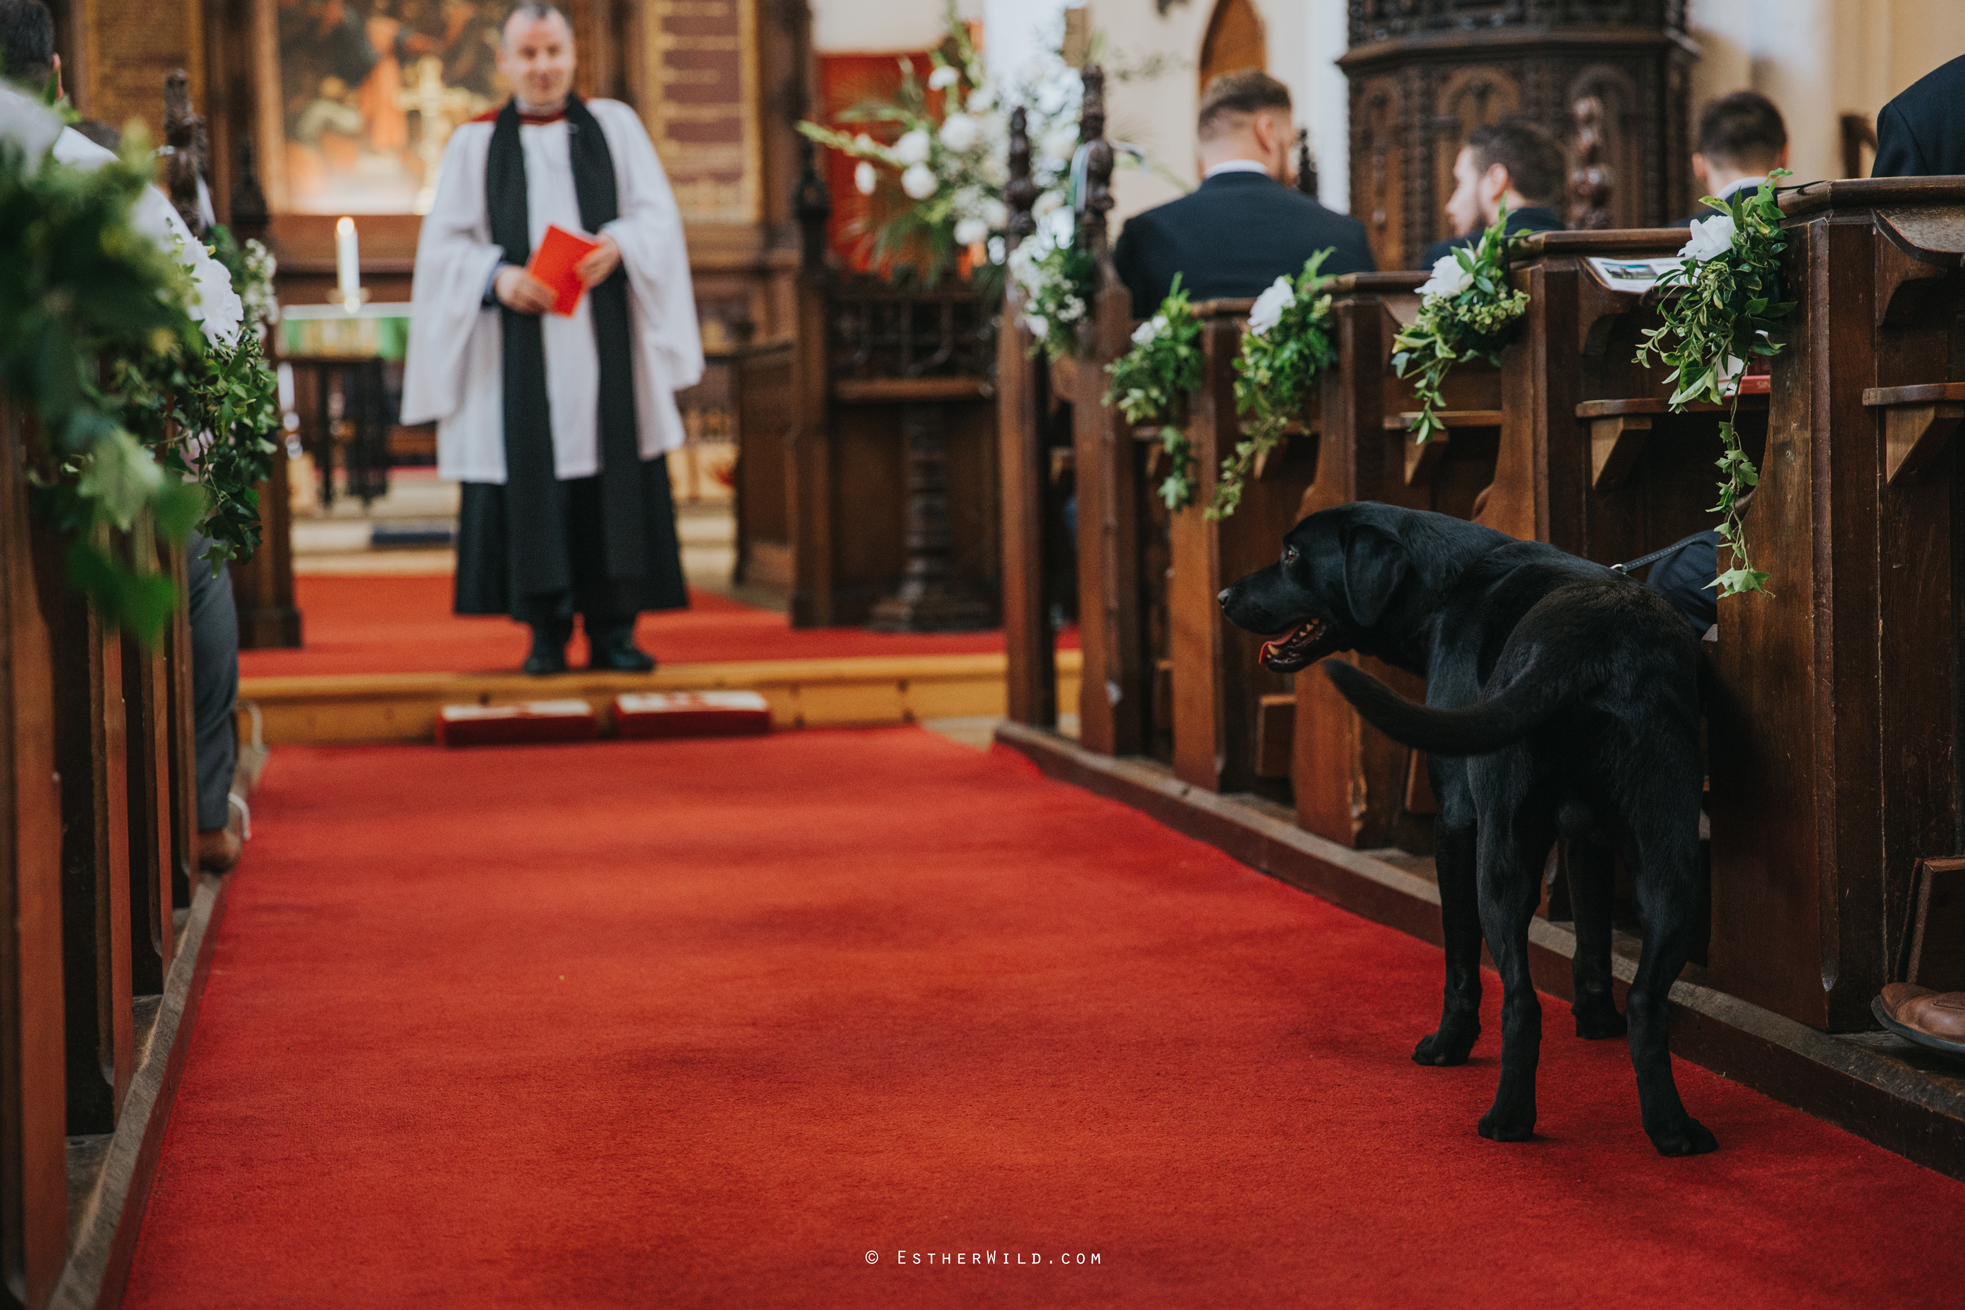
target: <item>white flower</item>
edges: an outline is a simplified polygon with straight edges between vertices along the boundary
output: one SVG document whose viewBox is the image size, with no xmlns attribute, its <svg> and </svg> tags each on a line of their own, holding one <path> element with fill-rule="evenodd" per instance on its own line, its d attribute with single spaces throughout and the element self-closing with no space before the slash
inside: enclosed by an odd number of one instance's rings
<svg viewBox="0 0 1965 1310">
<path fill-rule="evenodd" d="M 1002 230 L 1007 224 L 1009 215 L 1007 205 L 1001 200 L 991 196 L 983 201 L 980 218 L 992 230 Z"/>
<path fill-rule="evenodd" d="M 965 247 L 983 241 L 989 234 L 989 227 L 979 218 L 966 218 L 957 222 L 954 228 L 954 239 L 957 244 Z"/>
<path fill-rule="evenodd" d="M 207 340 L 229 345 L 235 341 L 244 315 L 243 303 L 234 288 L 228 271 L 199 246 L 189 252 L 179 249 L 180 260 L 190 255 L 184 266 L 190 275 L 193 293 L 186 306 L 189 316 L 201 324 Z"/>
<path fill-rule="evenodd" d="M 1156 339 L 1165 326 L 1164 316 L 1156 316 L 1143 322 L 1134 331 L 1130 338 L 1135 346 L 1146 346 Z"/>
<path fill-rule="evenodd" d="M 862 160 L 857 164 L 854 174 L 854 186 L 861 195 L 871 195 L 875 190 L 877 178 L 876 171 L 872 163 Z"/>
<path fill-rule="evenodd" d="M 982 114 L 995 105 L 995 92 L 992 87 L 985 85 L 973 90 L 967 100 L 967 109 L 972 114 Z"/>
<path fill-rule="evenodd" d="M 916 163 L 905 170 L 901 177 L 901 185 L 904 192 L 908 197 L 917 201 L 924 201 L 934 196 L 939 188 L 939 183 L 931 169 L 924 163 Z"/>
<path fill-rule="evenodd" d="M 1075 322 L 1080 320 L 1084 317 L 1086 310 L 1085 302 L 1079 297 L 1075 296 L 1068 296 L 1063 302 L 1058 311 L 1058 315 L 1061 321 L 1068 322 Z"/>
<path fill-rule="evenodd" d="M 991 264 L 1000 265 L 1005 262 L 1007 250 L 1007 244 L 1003 236 L 991 236 L 987 244 L 987 256 Z"/>
<path fill-rule="evenodd" d="M 1059 209 L 1064 200 L 1058 191 L 1048 190 L 1039 195 L 1033 206 L 1033 213 L 1037 218 L 1042 218 Z"/>
<path fill-rule="evenodd" d="M 1036 337 L 1040 339 L 1045 338 L 1050 330 L 1048 322 L 1044 317 L 1037 315 L 1025 314 L 1022 319 L 1024 326 Z"/>
<path fill-rule="evenodd" d="M 930 90 L 944 90 L 956 84 L 961 76 L 959 70 L 952 66 L 943 65 L 934 69 L 928 78 L 927 85 Z"/>
<path fill-rule="evenodd" d="M 1288 276 L 1279 276 L 1276 281 L 1259 296 L 1251 310 L 1249 318 L 1249 330 L 1253 335 L 1260 336 L 1279 322 L 1283 311 L 1295 303 L 1295 297 Z"/>
<path fill-rule="evenodd" d="M 1450 253 L 1436 260 L 1430 278 L 1417 289 L 1417 293 L 1423 298 L 1436 295 L 1450 297 L 1457 295 L 1471 285 L 1473 280 L 1472 274 L 1460 264 L 1457 254 Z"/>
<path fill-rule="evenodd" d="M 1040 153 L 1045 157 L 1062 162 L 1070 162 L 1078 146 L 1079 129 L 1075 123 L 1057 125 L 1043 134 L 1039 144 Z"/>
<path fill-rule="evenodd" d="M 1719 214 L 1704 220 L 1695 220 L 1691 225 L 1691 238 L 1679 252 L 1681 256 L 1690 257 L 1700 262 L 1708 261 L 1731 250 L 1736 234 L 1734 219 L 1728 214 Z"/>
<path fill-rule="evenodd" d="M 931 139 L 926 129 L 914 129 L 902 135 L 893 147 L 893 155 L 898 164 L 904 167 L 925 163 L 931 155 Z"/>
<path fill-rule="evenodd" d="M 980 134 L 976 121 L 964 114 L 952 114 L 943 122 L 939 134 L 942 144 L 952 151 L 965 152 L 977 144 Z"/>
</svg>

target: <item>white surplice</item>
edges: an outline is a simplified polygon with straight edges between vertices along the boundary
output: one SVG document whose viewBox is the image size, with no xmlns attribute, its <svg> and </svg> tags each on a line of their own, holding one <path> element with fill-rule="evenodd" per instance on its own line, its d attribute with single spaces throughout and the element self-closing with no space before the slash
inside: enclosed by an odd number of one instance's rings
<svg viewBox="0 0 1965 1310">
<path fill-rule="evenodd" d="M 487 280 L 504 256 L 490 237 L 485 174 L 494 123 L 472 122 L 456 128 L 443 155 L 433 208 L 423 221 L 416 257 L 401 422 L 438 424 L 439 477 L 450 480 L 503 484 L 506 480 L 500 311 L 482 306 Z M 584 102 L 604 132 L 616 175 L 619 217 L 601 229 L 618 243 L 627 274 L 639 448 L 644 460 L 682 446 L 685 432 L 672 393 L 701 380 L 703 360 L 681 218 L 658 157 L 634 109 L 605 99 Z M 598 441 L 599 364 L 588 298 L 583 295 L 574 315 L 542 315 L 545 368 L 557 477 L 562 480 L 592 476 L 600 471 Z M 530 241 L 536 250 L 550 224 L 587 237 L 577 209 L 567 120 L 519 128 L 526 173 Z"/>
</svg>

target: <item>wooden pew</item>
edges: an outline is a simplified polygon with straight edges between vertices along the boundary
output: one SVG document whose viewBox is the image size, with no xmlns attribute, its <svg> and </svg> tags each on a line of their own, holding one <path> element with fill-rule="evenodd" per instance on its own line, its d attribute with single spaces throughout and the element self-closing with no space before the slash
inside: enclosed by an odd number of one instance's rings
<svg viewBox="0 0 1965 1310">
<path fill-rule="evenodd" d="M 736 463 L 733 475 L 736 546 L 733 581 L 788 597 L 795 583 L 790 529 L 794 484 L 789 475 L 790 435 L 793 414 L 794 344 L 788 341 L 738 347 L 722 354 L 729 375 L 730 401 L 735 420 Z"/>
<path fill-rule="evenodd" d="M 1415 448 L 1405 436 L 1419 405 L 1408 382 L 1392 375 L 1392 338 L 1418 315 L 1421 272 L 1351 274 L 1333 280 L 1335 363 L 1320 388 L 1317 453 L 1313 478 L 1296 508 L 1297 518 L 1355 500 L 1371 500 L 1483 520 L 1487 490 L 1494 481 L 1501 417 L 1501 374 L 1483 362 L 1466 361 L 1449 373 L 1445 390 L 1445 437 Z M 1399 846 L 1421 854 L 1431 851 L 1431 797 L 1419 756 L 1366 726 L 1321 673 L 1312 670 L 1296 678 L 1291 776 L 1299 825 L 1353 849 Z M 1410 696 L 1423 696 L 1422 681 L 1365 656 L 1344 655 Z"/>
<path fill-rule="evenodd" d="M 0 833 L 4 833 L 4 855 L 0 855 L 0 1272 L 29 1305 L 47 1304 L 67 1256 L 67 1110 L 64 995 L 63 870 L 63 798 L 57 779 L 56 668 L 29 526 L 21 416 L 0 395 L 0 649 L 0 681 Z"/>
<path fill-rule="evenodd" d="M 1769 430 L 1760 486 L 1744 519 L 1756 566 L 1771 571 L 1771 594 L 1722 603 L 1714 658 L 1718 687 L 1708 714 L 1713 814 L 1712 985 L 1793 1018 L 1834 1031 L 1869 1028 L 1871 998 L 1895 975 L 1915 860 L 1959 852 L 1961 794 L 1958 764 L 1961 464 L 1952 441 L 1965 408 L 1965 335 L 1958 312 L 1965 286 L 1965 179 L 1932 179 L 1821 183 L 1785 200 L 1790 296 L 1800 303 L 1773 371 Z"/>
<path fill-rule="evenodd" d="M 1263 638 L 1234 627 L 1221 613 L 1217 593 L 1240 577 L 1275 561 L 1282 537 L 1297 520 L 1299 504 L 1316 473 L 1319 450 L 1317 430 L 1292 431 L 1251 476 L 1236 512 L 1218 521 L 1207 520 L 1203 509 L 1213 500 L 1222 462 L 1243 435 L 1234 401 L 1234 366 L 1251 301 L 1223 300 L 1197 304 L 1203 365 L 1201 389 L 1191 398 L 1187 433 L 1194 450 L 1197 489 L 1194 504 L 1172 516 L 1172 575 L 1169 586 L 1171 641 L 1173 768 L 1180 780 L 1214 792 L 1262 791 L 1286 801 L 1287 756 L 1264 767 L 1262 747 L 1276 753 L 1283 737 L 1273 722 L 1279 711 L 1287 717 L 1291 677 L 1263 670 L 1258 660 Z"/>
</svg>

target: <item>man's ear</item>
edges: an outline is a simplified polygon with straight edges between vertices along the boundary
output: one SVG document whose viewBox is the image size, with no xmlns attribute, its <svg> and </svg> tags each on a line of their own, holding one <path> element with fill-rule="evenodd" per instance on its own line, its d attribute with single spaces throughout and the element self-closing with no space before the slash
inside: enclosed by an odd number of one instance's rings
<svg viewBox="0 0 1965 1310">
<path fill-rule="evenodd" d="M 1506 165 L 1497 162 L 1490 165 L 1483 175 L 1479 192 L 1485 212 L 1493 212 L 1498 208 L 1501 198 L 1513 188 L 1512 176 Z"/>
<path fill-rule="evenodd" d="M 1403 546 L 1392 536 L 1377 528 L 1357 527 L 1349 531 L 1343 539 L 1345 592 L 1348 610 L 1359 627 L 1374 627 L 1383 617 L 1407 573 L 1408 563 Z"/>
</svg>

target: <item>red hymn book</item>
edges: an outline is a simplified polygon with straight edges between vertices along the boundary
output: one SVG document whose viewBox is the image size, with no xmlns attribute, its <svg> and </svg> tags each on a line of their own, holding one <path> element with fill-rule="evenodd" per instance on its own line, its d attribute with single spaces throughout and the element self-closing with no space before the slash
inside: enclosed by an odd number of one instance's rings
<svg viewBox="0 0 1965 1310">
<path fill-rule="evenodd" d="M 526 267 L 527 273 L 554 291 L 556 298 L 552 312 L 567 317 L 574 312 L 584 289 L 574 270 L 576 265 L 590 252 L 597 248 L 598 242 L 574 234 L 556 225 L 549 225 Z"/>
</svg>

